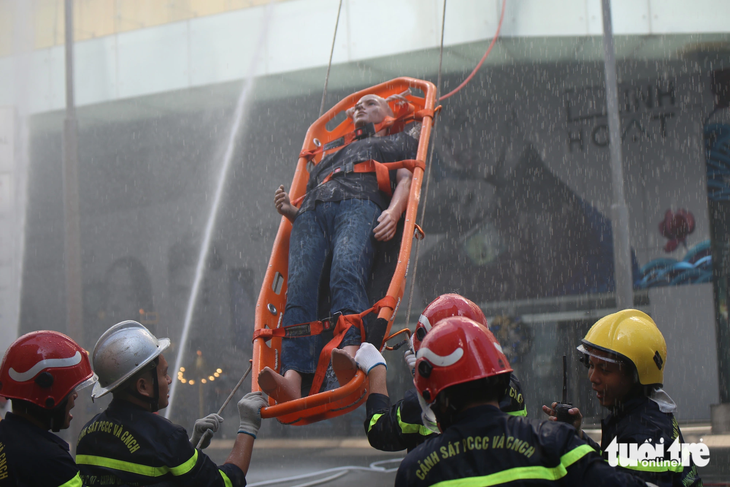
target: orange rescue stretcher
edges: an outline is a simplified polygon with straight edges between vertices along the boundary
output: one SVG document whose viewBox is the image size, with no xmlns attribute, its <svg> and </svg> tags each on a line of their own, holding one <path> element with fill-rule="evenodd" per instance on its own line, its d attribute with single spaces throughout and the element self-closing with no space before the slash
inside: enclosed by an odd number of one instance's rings
<svg viewBox="0 0 730 487">
<path fill-rule="evenodd" d="M 387 99 L 393 97 L 389 103 L 395 115 L 374 127 L 376 132 L 387 125 L 390 134 L 413 127 L 414 123 L 420 123 L 420 133 L 416 160 L 405 162 L 404 166 L 412 170 L 413 175 L 406 212 L 402 218 L 402 236 L 393 273 L 384 296 L 376 301 L 370 312 L 378 313 L 373 327 L 378 331 L 368 334 L 368 340 L 382 350 L 403 296 L 413 238 L 424 235 L 420 228 L 415 224 L 430 136 L 435 115 L 436 89 L 431 82 L 405 77 L 401 77 L 352 94 L 338 103 L 310 126 L 305 138 L 289 193 L 294 205 L 304 197 L 309 176 L 308 164 L 317 164 L 323 156 L 341 149 L 357 137 L 357 132 L 349 116 L 330 131 L 327 125 L 355 105 L 360 98 L 368 94 L 375 94 Z M 280 355 L 282 336 L 291 336 L 281 326 L 286 303 L 289 244 L 292 225 L 287 218 L 282 217 L 267 270 L 256 306 L 253 345 L 253 372 L 252 391 L 260 390 L 257 379 L 259 372 L 267 366 L 280 373 Z M 276 417 L 282 424 L 304 425 L 338 416 L 353 410 L 366 400 L 369 385 L 366 375 L 359 369 L 354 378 L 336 389 L 311 394 L 300 399 L 278 404 L 270 397 L 270 406 L 262 409 L 261 414 L 264 418 Z M 303 326 L 308 335 L 335 328 L 335 336 L 344 334 L 345 326 L 359 326 L 362 331 L 362 317 L 365 313 L 294 326 L 300 334 Z M 392 166 L 368 160 L 358 172 L 375 172 L 381 186 Z M 333 344 L 323 350 L 316 376 L 324 376 Z"/>
</svg>

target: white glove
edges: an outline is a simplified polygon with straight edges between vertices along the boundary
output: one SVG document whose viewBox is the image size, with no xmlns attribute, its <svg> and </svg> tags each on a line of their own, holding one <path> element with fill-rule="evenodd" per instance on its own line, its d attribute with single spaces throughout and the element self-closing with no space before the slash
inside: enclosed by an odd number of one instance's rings
<svg viewBox="0 0 730 487">
<path fill-rule="evenodd" d="M 414 351 L 413 342 L 413 334 L 408 342 L 410 342 L 408 349 L 404 352 L 404 357 L 409 369 L 414 377 L 415 375 L 416 355 Z"/>
<path fill-rule="evenodd" d="M 251 435 L 255 438 L 261 425 L 261 421 L 260 408 L 268 406 L 268 401 L 264 397 L 263 393 L 259 391 L 246 394 L 237 404 L 239 413 L 240 423 L 238 433 L 243 433 Z"/>
<path fill-rule="evenodd" d="M 416 355 L 412 349 L 408 349 L 404 354 L 404 357 L 409 369 L 410 370 L 412 375 L 415 375 Z"/>
<path fill-rule="evenodd" d="M 361 345 L 355 356 L 355 360 L 359 368 L 367 374 L 376 366 L 381 365 L 385 366 L 387 370 L 386 362 L 382 355 L 375 346 L 367 342 L 361 343 Z"/>
<path fill-rule="evenodd" d="M 202 437 L 206 437 L 200 447 L 202 449 L 207 448 L 213 435 L 219 428 L 224 419 L 219 414 L 212 413 L 205 417 L 195 421 L 193 428 L 193 434 L 189 442 L 196 448 Z M 211 430 L 211 434 L 204 434 L 209 430 Z"/>
</svg>

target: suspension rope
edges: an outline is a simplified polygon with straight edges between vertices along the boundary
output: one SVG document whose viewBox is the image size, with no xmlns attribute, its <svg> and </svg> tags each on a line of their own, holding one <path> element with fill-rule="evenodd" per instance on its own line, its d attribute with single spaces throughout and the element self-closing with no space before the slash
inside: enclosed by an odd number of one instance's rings
<svg viewBox="0 0 730 487">
<path fill-rule="evenodd" d="M 419 225 L 422 229 L 425 216 L 428 197 L 431 169 L 435 142 L 437 122 L 436 117 L 434 117 L 430 141 L 431 148 L 429 152 L 429 160 L 427 166 L 425 181 L 426 183 L 425 190 L 423 194 L 423 203 L 422 210 L 419 222 Z M 415 280 L 417 273 L 421 239 L 417 239 L 414 266 L 409 292 L 409 296 L 406 320 L 406 328 L 409 328 Z M 441 42 L 436 95 L 436 99 L 439 100 L 439 94 L 441 90 L 442 76 L 442 66 L 444 39 L 446 6 L 447 0 L 444 0 L 443 5 Z"/>
<path fill-rule="evenodd" d="M 455 94 L 468 84 L 478 71 L 490 53 L 498 38 L 501 28 L 503 22 L 506 4 L 506 0 L 503 0 L 502 9 L 498 26 L 494 36 L 486 52 L 469 76 L 458 86 L 450 92 L 440 97 L 439 101 L 445 100 Z M 443 48 L 443 26 L 442 28 L 442 50 Z M 441 71 L 439 71 L 439 80 L 441 76 Z"/>
<path fill-rule="evenodd" d="M 335 27 L 332 43 L 328 66 L 326 74 L 324 87 L 322 99 L 319 114 L 320 118 L 323 114 L 324 110 L 328 84 L 329 77 L 332 63 L 333 55 L 340 16 L 342 5 L 342 0 L 340 0 L 338 10 Z"/>
</svg>

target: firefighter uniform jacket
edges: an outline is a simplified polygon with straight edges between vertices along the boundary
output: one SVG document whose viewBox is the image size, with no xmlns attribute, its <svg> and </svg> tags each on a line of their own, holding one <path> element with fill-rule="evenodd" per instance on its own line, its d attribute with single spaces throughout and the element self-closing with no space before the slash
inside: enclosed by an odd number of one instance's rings
<svg viewBox="0 0 730 487">
<path fill-rule="evenodd" d="M 367 398 L 366 409 L 365 431 L 370 444 L 374 448 L 384 451 L 398 451 L 406 449 L 410 451 L 436 433 L 424 426 L 421 416 L 421 409 L 415 388 L 405 392 L 404 398 L 391 406 L 389 397 L 381 394 L 372 394 Z M 504 412 L 516 416 L 527 416 L 526 408 L 518 379 L 515 375 L 511 373 L 509 388 L 505 396 L 500 402 L 500 409 Z"/>
<path fill-rule="evenodd" d="M 602 451 L 604 458 L 608 457 L 606 450 L 615 437 L 618 443 L 632 443 L 641 444 L 648 440 L 655 445 L 660 444 L 662 437 L 666 451 L 676 438 L 684 442 L 678 423 L 672 413 L 663 413 L 657 404 L 645 396 L 631 398 L 625 402 L 620 410 L 615 410 L 605 419 L 601 421 L 602 426 L 601 449 L 593 440 L 588 442 L 598 451 Z M 698 487 L 703 486 L 695 465 L 685 467 L 655 466 L 643 467 L 640 463 L 635 466 L 626 467 L 632 473 L 647 481 L 662 487 L 676 486 L 681 487 Z M 666 459 L 670 458 L 670 452 L 666 452 Z"/>
<path fill-rule="evenodd" d="M 0 424 L 0 486 L 55 487 L 82 487 L 82 483 L 79 470 L 69 452 L 68 444 L 56 435 L 33 424 L 22 417 L 9 412 Z"/>
<path fill-rule="evenodd" d="M 490 405 L 483 405 L 464 410 L 442 434 L 433 436 L 407 455 L 399 467 L 395 483 L 395 487 L 428 486 L 436 484 L 440 487 L 508 484 L 512 487 L 532 485 L 601 486 L 646 486 L 643 481 L 627 473 L 611 468 L 596 451 L 577 437 L 572 426 L 554 421 L 539 422 L 509 415 Z"/>
<path fill-rule="evenodd" d="M 189 442 L 185 429 L 128 401 L 114 399 L 106 410 L 93 418 L 82 430 L 79 436 L 76 460 L 85 484 L 90 486 L 107 485 L 127 485 L 131 486 L 156 484 L 203 487 L 208 486 L 245 486 L 245 476 L 238 466 L 227 464 L 218 467 L 201 451 L 196 450 Z"/>
</svg>

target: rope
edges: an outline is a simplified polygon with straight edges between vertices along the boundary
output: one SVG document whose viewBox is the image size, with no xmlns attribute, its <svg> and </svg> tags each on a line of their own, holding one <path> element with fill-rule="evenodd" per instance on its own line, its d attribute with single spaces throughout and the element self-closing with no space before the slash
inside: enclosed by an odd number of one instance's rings
<svg viewBox="0 0 730 487">
<path fill-rule="evenodd" d="M 467 85 L 476 74 L 490 53 L 496 42 L 499 36 L 504 17 L 506 4 L 506 0 L 503 1 L 500 18 L 496 32 L 486 52 L 469 76 L 456 88 L 450 92 L 440 97 L 437 96 L 438 101 L 444 100 L 455 94 Z M 436 132 L 436 120 L 434 119 L 433 129 L 431 135 L 432 147 L 430 152 L 425 181 L 426 183 L 423 199 L 423 208 L 418 226 L 423 227 L 428 197 L 430 178 L 433 156 L 433 148 Z M 418 260 L 420 248 L 420 240 L 417 240 L 414 267 L 410 286 L 408 306 L 406 318 L 406 327 L 409 327 L 414 289 L 414 285 L 418 267 Z M 441 92 L 442 76 L 442 67 L 445 26 L 446 0 L 444 0 L 443 6 L 441 39 L 439 64 L 437 84 L 437 95 Z"/>
<path fill-rule="evenodd" d="M 338 10 L 334 33 L 333 38 L 327 71 L 325 81 L 322 99 L 319 113 L 319 117 L 321 117 L 324 111 L 326 95 L 327 93 L 328 81 L 330 73 L 335 45 L 336 36 L 338 28 L 342 4 L 342 0 L 340 0 Z"/>
<path fill-rule="evenodd" d="M 489 55 L 497 40 L 500 32 L 504 17 L 506 4 L 506 0 L 503 0 L 502 9 L 499 23 L 494 36 L 486 52 L 469 76 L 458 86 L 452 91 L 439 98 L 439 101 L 445 100 L 455 94 L 468 84 L 475 75 Z M 442 50 L 443 48 L 443 30 L 442 32 Z M 441 72 L 439 69 L 439 80 L 441 76 Z"/>
<path fill-rule="evenodd" d="M 223 404 L 219 409 L 217 413 L 220 416 L 234 395 L 235 394 L 251 371 L 252 369 L 252 362 L 250 362 L 249 366 L 244 374 L 236 385 L 231 392 Z M 196 447 L 196 448 L 201 449 L 202 445 L 208 439 L 214 435 L 213 431 L 209 428 L 201 437 Z"/>
<path fill-rule="evenodd" d="M 429 159 L 425 179 L 426 185 L 423 197 L 423 208 L 419 223 L 419 225 L 422 229 L 425 216 L 429 188 L 431 168 L 432 164 L 436 131 L 436 119 L 434 116 L 431 137 L 431 149 L 429 153 Z M 417 239 L 414 266 L 409 293 L 409 297 L 406 318 L 406 328 L 409 328 L 415 280 L 417 273 L 421 239 Z M 446 0 L 443 3 L 442 26 L 442 31 L 440 49 L 440 54 L 437 84 L 436 98 L 439 99 L 437 95 L 441 92 L 443 51 L 445 26 Z"/>
</svg>

